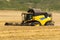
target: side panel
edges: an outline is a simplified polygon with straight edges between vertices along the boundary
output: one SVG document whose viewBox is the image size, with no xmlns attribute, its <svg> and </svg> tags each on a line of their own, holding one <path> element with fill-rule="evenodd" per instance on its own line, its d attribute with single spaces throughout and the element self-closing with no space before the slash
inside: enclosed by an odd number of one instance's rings
<svg viewBox="0 0 60 40">
<path fill-rule="evenodd" d="M 53 19 L 50 17 L 45 18 L 45 16 L 43 15 L 38 15 L 40 16 L 35 16 L 34 15 L 33 20 L 36 20 L 40 22 L 42 26 L 43 25 L 44 26 L 46 22 L 51 21 Z"/>
</svg>

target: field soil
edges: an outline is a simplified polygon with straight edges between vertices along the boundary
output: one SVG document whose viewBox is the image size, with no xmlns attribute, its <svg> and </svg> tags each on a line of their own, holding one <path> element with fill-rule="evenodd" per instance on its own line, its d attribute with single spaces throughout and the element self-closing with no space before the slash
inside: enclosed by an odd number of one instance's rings
<svg viewBox="0 0 60 40">
<path fill-rule="evenodd" d="M 33 26 L 6 26 L 4 25 L 6 21 L 7 22 L 21 22 L 23 18 L 22 19 L 21 14 L 25 12 L 26 11 L 20 11 L 6 10 L 0 10 L 0 40 L 60 40 L 60 13 L 58 12 L 52 12 L 52 16 L 54 23 L 55 21 L 55 26 L 41 26 L 37 27 Z"/>
<path fill-rule="evenodd" d="M 54 23 L 55 21 L 55 26 L 60 26 L 60 12 L 52 12 L 52 16 Z"/>
</svg>

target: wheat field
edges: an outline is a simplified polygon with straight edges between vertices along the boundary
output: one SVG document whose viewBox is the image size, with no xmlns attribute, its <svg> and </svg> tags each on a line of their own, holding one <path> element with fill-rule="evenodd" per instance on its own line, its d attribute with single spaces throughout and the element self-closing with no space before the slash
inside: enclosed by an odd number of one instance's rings
<svg viewBox="0 0 60 40">
<path fill-rule="evenodd" d="M 53 21 L 55 22 L 55 26 L 36 26 L 38 27 L 32 26 L 6 26 L 4 25 L 6 21 L 7 22 L 21 22 L 22 20 L 21 13 L 25 11 L 20 11 L 6 10 L 0 10 L 0 40 L 60 40 L 60 13 L 58 12 L 52 12 L 53 14 L 52 13 L 53 17 Z"/>
</svg>

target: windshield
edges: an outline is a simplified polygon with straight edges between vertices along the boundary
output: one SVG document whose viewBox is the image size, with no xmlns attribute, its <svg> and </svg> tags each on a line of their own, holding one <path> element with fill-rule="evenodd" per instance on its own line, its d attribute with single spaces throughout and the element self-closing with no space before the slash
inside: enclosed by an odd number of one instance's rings
<svg viewBox="0 0 60 40">
<path fill-rule="evenodd" d="M 33 18 L 31 17 L 34 15 L 30 14 L 26 14 L 25 19 L 25 20 L 29 20 Z"/>
</svg>

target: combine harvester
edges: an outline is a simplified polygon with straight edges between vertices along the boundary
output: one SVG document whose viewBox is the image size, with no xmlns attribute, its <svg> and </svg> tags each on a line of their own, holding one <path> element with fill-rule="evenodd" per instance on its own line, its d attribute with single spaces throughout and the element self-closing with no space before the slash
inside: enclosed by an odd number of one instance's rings
<svg viewBox="0 0 60 40">
<path fill-rule="evenodd" d="M 27 12 L 29 13 L 22 13 L 22 16 L 24 16 L 23 19 L 22 23 L 18 23 L 6 22 L 5 24 L 6 26 L 10 25 L 15 26 L 45 26 L 54 25 L 53 21 L 52 20 L 52 14 L 50 14 L 46 12 L 41 11 L 38 9 L 29 9 Z"/>
</svg>

